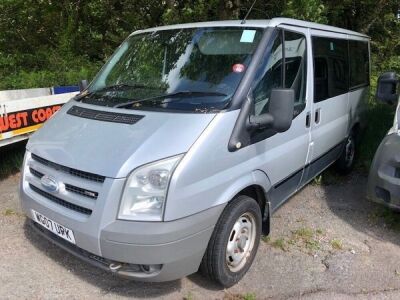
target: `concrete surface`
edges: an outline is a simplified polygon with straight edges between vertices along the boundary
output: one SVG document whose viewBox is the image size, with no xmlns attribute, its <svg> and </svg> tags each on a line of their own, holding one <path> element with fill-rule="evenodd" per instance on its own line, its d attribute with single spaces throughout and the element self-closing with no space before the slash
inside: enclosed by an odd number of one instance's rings
<svg viewBox="0 0 400 300">
<path fill-rule="evenodd" d="M 25 226 L 25 218 L 22 214 L 18 199 L 18 174 L 0 182 L 0 298 L 50 299 L 59 298 L 79 299 L 150 298 L 177 299 L 293 299 L 301 297 L 308 299 L 400 299 L 400 237 L 395 223 L 400 220 L 397 214 L 389 214 L 380 207 L 367 201 L 364 195 L 366 188 L 366 178 L 357 174 L 329 186 L 309 185 L 278 210 L 274 216 L 271 236 L 261 242 L 257 257 L 250 271 L 239 284 L 227 290 L 223 290 L 196 274 L 174 282 L 154 284 L 144 284 L 118 278 L 84 263 L 42 239 Z"/>
</svg>

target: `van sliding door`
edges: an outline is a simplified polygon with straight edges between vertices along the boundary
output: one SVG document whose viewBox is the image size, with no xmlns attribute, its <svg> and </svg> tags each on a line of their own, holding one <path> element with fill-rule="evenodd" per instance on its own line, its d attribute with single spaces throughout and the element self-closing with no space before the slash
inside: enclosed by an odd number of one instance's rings
<svg viewBox="0 0 400 300">
<path fill-rule="evenodd" d="M 326 32 L 317 30 L 311 30 L 312 40 L 313 74 L 314 74 L 313 91 L 313 106 L 311 114 L 311 135 L 310 154 L 308 158 L 306 171 L 302 183 L 303 185 L 336 160 L 342 148 L 347 132 L 349 124 L 349 101 L 348 97 L 349 83 L 349 70 L 348 47 L 347 35 L 343 34 Z"/>
</svg>

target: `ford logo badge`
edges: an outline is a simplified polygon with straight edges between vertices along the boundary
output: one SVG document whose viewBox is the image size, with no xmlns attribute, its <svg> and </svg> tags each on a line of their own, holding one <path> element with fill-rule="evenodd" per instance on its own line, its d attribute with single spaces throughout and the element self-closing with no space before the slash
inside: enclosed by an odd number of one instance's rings
<svg viewBox="0 0 400 300">
<path fill-rule="evenodd" d="M 51 192 L 57 192 L 59 187 L 57 182 L 55 179 L 48 175 L 43 175 L 41 179 L 41 185 L 47 190 Z"/>
</svg>

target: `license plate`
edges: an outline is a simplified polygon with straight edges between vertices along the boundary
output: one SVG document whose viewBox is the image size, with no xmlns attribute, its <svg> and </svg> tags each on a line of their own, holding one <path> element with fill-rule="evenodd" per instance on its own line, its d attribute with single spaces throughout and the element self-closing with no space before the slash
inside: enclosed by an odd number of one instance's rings
<svg viewBox="0 0 400 300">
<path fill-rule="evenodd" d="M 32 210 L 32 214 L 35 221 L 42 226 L 55 234 L 73 244 L 76 244 L 75 241 L 74 235 L 72 230 L 50 219 L 39 213 L 34 210 Z"/>
</svg>

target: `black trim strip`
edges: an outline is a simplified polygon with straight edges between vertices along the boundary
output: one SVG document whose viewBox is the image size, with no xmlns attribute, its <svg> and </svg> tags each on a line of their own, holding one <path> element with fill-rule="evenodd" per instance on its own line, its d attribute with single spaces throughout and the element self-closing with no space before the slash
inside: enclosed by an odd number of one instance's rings
<svg viewBox="0 0 400 300">
<path fill-rule="evenodd" d="M 365 83 L 352 87 L 349 88 L 349 92 L 352 92 L 358 90 L 362 88 L 370 87 L 370 83 Z"/>
<path fill-rule="evenodd" d="M 89 119 L 100 121 L 125 124 L 132 125 L 144 118 L 144 115 L 125 114 L 108 111 L 97 110 L 80 107 L 76 106 L 72 106 L 67 112 L 67 114 L 72 115 L 78 117 Z"/>
<path fill-rule="evenodd" d="M 54 169 L 58 171 L 62 171 L 71 175 L 81 178 L 96 182 L 103 183 L 105 180 L 105 176 L 103 176 L 71 168 L 58 164 L 43 158 L 33 153 L 32 152 L 31 157 L 31 158 L 39 163 Z"/>
<path fill-rule="evenodd" d="M 285 183 L 295 176 L 299 174 L 298 173 L 303 171 L 310 166 L 323 158 L 328 155 L 335 150 L 339 146 L 343 146 L 343 145 L 345 141 L 344 139 L 343 141 L 337 144 L 330 149 L 326 152 L 315 159 L 309 163 L 304 165 L 305 166 L 295 171 L 288 176 L 283 179 L 273 186 L 274 189 L 278 188 Z"/>
<path fill-rule="evenodd" d="M 66 201 L 55 196 L 42 190 L 31 184 L 29 184 L 29 186 L 32 190 L 33 191 L 45 198 L 55 203 L 64 207 L 82 214 L 88 215 L 92 215 L 92 210 Z"/>
<path fill-rule="evenodd" d="M 272 187 L 275 189 L 279 188 L 281 186 L 288 181 L 300 173 L 303 172 L 306 167 L 304 167 L 296 171 L 284 179 L 279 182 L 279 183 Z"/>
</svg>

